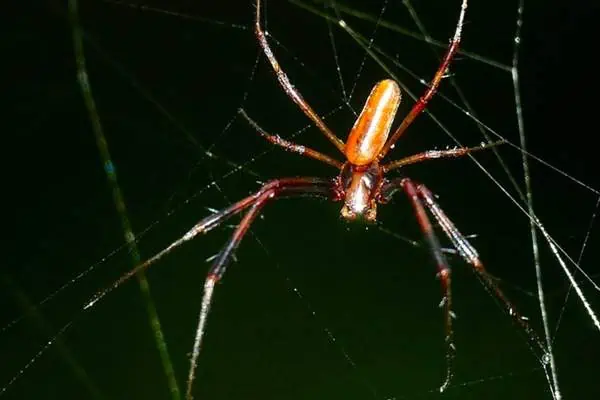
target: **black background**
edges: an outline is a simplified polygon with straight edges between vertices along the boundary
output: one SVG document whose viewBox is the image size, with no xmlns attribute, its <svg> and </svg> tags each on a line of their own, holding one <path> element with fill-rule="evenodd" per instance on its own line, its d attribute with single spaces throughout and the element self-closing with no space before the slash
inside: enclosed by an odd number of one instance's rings
<svg viewBox="0 0 600 400">
<path fill-rule="evenodd" d="M 379 226 L 350 225 L 339 219 L 339 205 L 312 199 L 287 200 L 270 206 L 244 242 L 217 293 L 195 387 L 197 398 L 218 399 L 550 398 L 542 371 L 524 339 L 460 260 L 453 258 L 457 354 L 454 385 L 444 396 L 437 393 L 444 369 L 443 325 L 437 305 L 441 297 L 427 249 L 408 244 L 398 236 L 421 240 L 409 204 L 400 195 L 395 202 L 379 209 Z M 132 267 L 123 245 L 123 236 L 77 81 L 67 6 L 59 1 L 3 11 L 3 118 L 7 236 L 2 275 L 1 385 L 8 383 L 61 325 L 74 320 L 73 327 L 2 394 L 7 399 L 60 398 L 159 399 L 170 398 L 137 285 L 132 281 L 114 292 L 87 314 L 77 312 L 92 294 Z M 235 115 L 240 105 L 267 130 L 298 141 L 337 157 L 336 150 L 312 127 L 287 98 L 260 54 L 250 27 L 254 8 L 250 2 L 196 2 L 142 3 L 171 14 L 98 1 L 81 1 L 80 10 L 90 82 L 135 232 L 141 232 L 140 251 L 146 257 L 165 247 L 213 208 L 221 208 L 260 186 L 255 182 L 282 176 L 336 174 L 331 168 L 269 146 Z M 598 6 L 593 2 L 527 2 L 525 6 L 519 68 L 526 136 L 531 153 L 594 188 L 600 187 L 597 172 L 597 88 L 595 58 Z M 527 218 L 470 160 L 430 162 L 404 172 L 429 186 L 461 230 L 473 238 L 485 264 L 541 333 Z M 355 116 L 343 103 L 326 22 L 289 2 L 268 2 L 267 22 L 273 48 L 295 85 L 343 139 Z M 180 385 L 185 382 L 207 258 L 217 252 L 232 230 L 223 227 L 175 252 L 148 271 L 150 286 Z M 552 324 L 567 303 L 555 340 L 559 376 L 566 399 L 590 399 L 598 397 L 598 334 L 573 293 L 565 303 L 567 282 L 544 242 L 540 245 Z M 598 195 L 536 162 L 532 166 L 534 204 L 542 222 L 569 254 L 576 258 L 591 223 L 591 234 L 581 265 L 592 276 L 598 272 L 598 232 L 593 215 Z M 461 55 L 450 70 L 480 119 L 513 143 L 519 143 L 511 74 Z M 510 66 L 517 7 L 516 1 L 471 1 L 462 48 Z M 373 83 L 392 74 L 416 93 L 423 91 L 421 84 L 387 59 L 388 73 L 368 58 L 363 64 L 364 51 L 332 24 L 347 92 L 357 82 L 349 106 L 359 110 Z M 430 77 L 438 64 L 431 47 L 380 26 L 344 14 L 344 19 L 378 48 L 421 77 Z M 444 42 L 453 33 L 459 2 L 414 1 L 415 9 L 431 36 Z M 392 158 L 455 143 L 427 117 L 421 117 L 398 143 Z M 462 144 L 473 145 L 483 140 L 475 124 L 438 96 L 429 109 Z M 99 267 L 12 328 L 8 323 L 97 261 Z M 389 1 L 382 19 L 417 31 L 401 2 Z M 516 179 L 521 179 L 519 152 L 507 145 L 499 149 Z M 508 182 L 490 152 L 476 157 L 506 187 Z M 341 4 L 377 17 L 383 3 L 355 1 Z M 440 92 L 458 102 L 456 91 L 446 79 Z M 405 115 L 413 101 L 407 96 L 398 113 Z M 590 284 L 583 289 L 599 307 Z M 315 2 L 316 9 L 336 15 Z"/>
</svg>

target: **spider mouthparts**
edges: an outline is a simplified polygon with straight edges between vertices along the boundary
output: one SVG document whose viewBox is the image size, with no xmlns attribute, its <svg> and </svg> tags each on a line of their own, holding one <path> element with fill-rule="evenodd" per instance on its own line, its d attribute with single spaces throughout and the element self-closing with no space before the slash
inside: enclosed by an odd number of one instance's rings
<svg viewBox="0 0 600 400">
<path fill-rule="evenodd" d="M 341 210 L 341 216 L 347 221 L 359 221 L 365 223 L 374 223 L 376 220 L 376 208 L 372 207 L 373 208 L 366 208 L 359 211 L 356 211 L 347 205 L 344 205 Z"/>
</svg>

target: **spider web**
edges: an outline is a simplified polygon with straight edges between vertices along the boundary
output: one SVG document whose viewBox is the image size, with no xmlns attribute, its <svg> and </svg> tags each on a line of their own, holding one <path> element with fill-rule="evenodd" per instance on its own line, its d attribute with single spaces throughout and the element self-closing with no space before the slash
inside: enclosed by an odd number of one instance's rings
<svg viewBox="0 0 600 400">
<path fill-rule="evenodd" d="M 132 282 L 119 288 L 85 314 L 79 311 L 92 295 L 133 266 L 105 173 L 116 170 L 141 257 L 147 258 L 181 235 L 198 219 L 256 190 L 260 182 L 283 176 L 333 176 L 331 168 L 268 146 L 236 113 L 241 106 L 268 131 L 334 155 L 335 150 L 286 97 L 259 51 L 250 26 L 254 8 L 249 4 L 121 3 L 94 1 L 79 6 L 88 74 L 112 163 L 102 165 L 76 74 L 68 10 L 50 2 L 44 10 L 24 10 L 30 27 L 5 48 L 26 54 L 20 73 L 30 77 L 15 84 L 7 125 L 24 157 L 14 161 L 16 223 L 7 268 L 2 271 L 3 303 L 0 367 L 4 398 L 169 398 L 169 383 L 146 313 L 149 301 Z M 218 291 L 198 372 L 198 398 L 552 398 L 550 383 L 524 337 L 458 257 L 452 256 L 457 354 L 453 385 L 441 396 L 438 391 L 445 367 L 439 284 L 408 203 L 400 195 L 392 204 L 379 208 L 379 224 L 366 228 L 339 220 L 339 205 L 312 199 L 285 200 L 267 207 L 264 217 L 254 225 Z M 598 185 L 593 146 L 587 146 L 592 108 L 578 98 L 593 72 L 569 44 L 590 42 L 589 10 L 526 3 L 521 16 L 518 1 L 486 5 L 471 0 L 463 36 L 462 50 L 435 100 L 396 145 L 394 158 L 428 149 L 475 144 L 500 137 L 510 143 L 497 148 L 508 174 L 492 152 L 476 154 L 480 168 L 471 160 L 432 161 L 401 172 L 427 185 L 462 232 L 470 235 L 487 268 L 543 338 L 536 283 L 536 263 L 540 268 L 562 398 L 594 398 L 598 330 L 541 230 L 537 229 L 539 260 L 533 258 L 529 208 L 511 182 L 511 178 L 525 194 L 524 176 L 529 176 L 537 225 L 548 233 L 592 311 L 598 311 L 597 242 Z M 295 85 L 343 139 L 374 82 L 391 75 L 405 86 L 400 116 L 405 115 L 413 101 L 406 93 L 421 93 L 435 69 L 456 23 L 459 2 L 293 2 L 268 2 L 265 19 L 271 45 Z M 226 226 L 182 248 L 149 270 L 150 302 L 155 307 L 176 379 L 184 382 L 208 258 L 217 252 L 232 230 Z M 530 165 L 528 175 L 522 169 L 523 153 Z M 55 336 L 63 324 L 70 324 L 67 333 Z M 515 38 L 518 20 L 523 22 L 522 32 Z M 342 19 L 355 35 L 339 26 Z M 517 39 L 519 59 L 513 61 Z"/>
</svg>

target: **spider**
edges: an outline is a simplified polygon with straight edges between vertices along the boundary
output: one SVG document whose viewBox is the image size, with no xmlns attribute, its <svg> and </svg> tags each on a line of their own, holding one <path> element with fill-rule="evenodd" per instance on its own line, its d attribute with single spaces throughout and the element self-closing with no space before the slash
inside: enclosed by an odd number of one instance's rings
<svg viewBox="0 0 600 400">
<path fill-rule="evenodd" d="M 302 145 L 297 144 L 266 132 L 242 110 L 238 112 L 266 140 L 284 149 L 325 163 L 338 169 L 339 173 L 332 179 L 312 177 L 294 177 L 271 180 L 254 193 L 224 209 L 207 216 L 181 237 L 151 258 L 130 271 L 105 290 L 98 293 L 84 308 L 89 308 L 102 297 L 185 242 L 218 226 L 231 217 L 246 211 L 231 237 L 214 259 L 206 278 L 187 380 L 186 398 L 191 399 L 196 367 L 216 284 L 222 279 L 237 247 L 258 215 L 266 204 L 278 198 L 309 195 L 342 202 L 341 217 L 347 220 L 361 219 L 367 222 L 375 222 L 377 205 L 387 203 L 397 191 L 408 195 L 418 224 L 430 248 L 441 284 L 443 296 L 440 306 L 444 311 L 446 354 L 446 374 L 439 391 L 443 391 L 449 386 L 452 376 L 452 363 L 455 352 L 452 323 L 451 270 L 447 262 L 427 211 L 431 214 L 461 256 L 471 267 L 489 291 L 493 293 L 512 318 L 525 332 L 531 345 L 539 352 L 542 361 L 546 354 L 545 347 L 524 316 L 519 313 L 486 271 L 475 249 L 447 216 L 427 187 L 407 177 L 386 179 L 386 173 L 404 166 L 438 158 L 456 158 L 497 145 L 503 142 L 490 143 L 474 147 L 462 147 L 445 150 L 430 150 L 393 161 L 382 163 L 383 159 L 419 114 L 424 110 L 436 91 L 458 49 L 468 0 L 462 0 L 458 21 L 448 49 L 424 94 L 419 98 L 391 136 L 389 135 L 401 97 L 400 85 L 391 79 L 385 79 L 375 84 L 351 130 L 345 143 L 334 134 L 293 85 L 279 64 L 267 40 L 267 35 L 261 25 L 261 0 L 255 0 L 255 35 L 262 50 L 273 70 L 281 87 L 291 99 L 344 156 L 344 162 Z"/>
</svg>

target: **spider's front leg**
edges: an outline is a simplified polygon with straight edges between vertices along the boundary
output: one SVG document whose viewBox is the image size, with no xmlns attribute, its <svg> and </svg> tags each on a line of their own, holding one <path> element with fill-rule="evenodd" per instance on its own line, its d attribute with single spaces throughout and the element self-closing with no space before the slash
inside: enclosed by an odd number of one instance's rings
<svg viewBox="0 0 600 400">
<path fill-rule="evenodd" d="M 455 226 L 435 200 L 434 196 L 425 185 L 415 183 L 408 178 L 399 178 L 386 183 L 381 189 L 380 202 L 388 202 L 397 191 L 402 190 L 406 193 L 411 202 L 421 229 L 430 246 L 438 268 L 438 273 L 444 290 L 445 296 L 441 303 L 445 308 L 447 352 L 447 376 L 439 391 L 445 390 L 448 386 L 452 375 L 451 364 L 454 354 L 452 323 L 453 314 L 451 308 L 450 275 L 450 269 L 445 259 L 429 218 L 425 211 L 425 206 L 457 250 L 461 257 L 472 266 L 473 270 L 487 289 L 498 299 L 514 322 L 525 332 L 532 348 L 536 350 L 539 361 L 545 368 L 548 360 L 548 350 L 539 337 L 529 324 L 528 319 L 519 313 L 516 308 L 495 282 L 484 267 L 475 248 L 470 244 L 466 238 Z"/>
<path fill-rule="evenodd" d="M 417 190 L 424 203 L 465 261 L 471 265 L 474 271 L 488 290 L 495 295 L 512 319 L 526 333 L 530 346 L 539 354 L 536 354 L 541 364 L 546 367 L 548 360 L 548 349 L 528 322 L 528 318 L 522 315 L 495 282 L 485 268 L 479 257 L 478 253 L 465 237 L 455 226 L 435 200 L 434 196 L 424 184 L 417 185 Z"/>
<path fill-rule="evenodd" d="M 453 335 L 452 321 L 454 317 L 452 309 L 451 276 L 451 270 L 438 239 L 434 232 L 433 227 L 424 207 L 415 184 L 408 178 L 399 178 L 386 183 L 381 190 L 380 201 L 386 203 L 399 190 L 403 190 L 409 198 L 413 207 L 419 225 L 430 247 L 437 269 L 437 276 L 440 281 L 442 287 L 443 297 L 439 307 L 444 307 L 446 353 L 446 376 L 442 384 L 439 389 L 441 393 L 446 390 L 450 383 L 452 376 L 452 367 L 455 350 Z"/>
<path fill-rule="evenodd" d="M 256 193 L 215 214 L 213 218 L 217 220 L 211 228 L 223 222 L 225 218 L 221 218 L 225 213 L 228 217 L 248 209 L 244 216 L 231 237 L 220 252 L 210 268 L 205 281 L 204 289 L 190 364 L 186 392 L 186 399 L 192 399 L 192 389 L 195 376 L 195 372 L 203 338 L 205 333 L 207 320 L 211 305 L 215 286 L 222 278 L 233 256 L 234 252 L 249 229 L 252 223 L 269 200 L 297 195 L 310 195 L 329 198 L 334 197 L 332 181 L 318 178 L 287 178 L 270 181 L 266 184 Z M 189 234 L 195 231 L 192 229 Z"/>
</svg>

